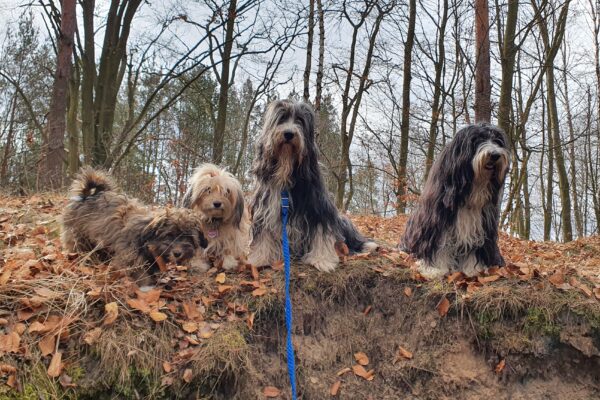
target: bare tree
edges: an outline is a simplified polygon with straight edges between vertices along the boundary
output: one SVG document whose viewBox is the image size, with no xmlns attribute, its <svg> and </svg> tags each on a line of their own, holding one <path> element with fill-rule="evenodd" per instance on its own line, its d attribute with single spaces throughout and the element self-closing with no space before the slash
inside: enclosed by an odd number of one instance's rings
<svg viewBox="0 0 600 400">
<path fill-rule="evenodd" d="M 490 62 L 489 15 L 488 0 L 475 0 L 475 44 L 476 50 L 475 73 L 475 122 L 490 122 L 491 118 L 491 91 Z"/>
<path fill-rule="evenodd" d="M 44 159 L 43 166 L 40 171 L 41 184 L 44 188 L 51 189 L 61 188 L 64 183 L 64 166 L 65 160 L 64 141 L 66 126 L 66 113 L 68 98 L 69 79 L 71 75 L 71 69 L 73 53 L 74 34 L 76 27 L 76 5 L 75 0 L 62 0 L 60 35 L 58 39 L 58 47 L 57 64 L 47 124 L 47 141 L 44 145 L 43 155 Z"/>
<path fill-rule="evenodd" d="M 306 61 L 303 78 L 303 98 L 304 102 L 310 102 L 310 78 L 312 62 L 312 50 L 313 46 L 314 26 L 314 16 L 315 0 L 309 0 L 309 12 L 307 24 L 308 26 L 306 54 Z"/>
</svg>

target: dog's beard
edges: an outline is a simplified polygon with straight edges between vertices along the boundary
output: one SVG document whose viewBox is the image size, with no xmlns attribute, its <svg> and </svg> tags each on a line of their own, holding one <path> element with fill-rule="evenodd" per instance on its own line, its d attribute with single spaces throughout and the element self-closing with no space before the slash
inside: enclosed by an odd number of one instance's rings
<svg viewBox="0 0 600 400">
<path fill-rule="evenodd" d="M 274 176 L 274 179 L 280 187 L 290 186 L 292 175 L 297 159 L 297 152 L 293 144 L 288 143 L 284 143 L 278 147 L 278 151 Z"/>
</svg>

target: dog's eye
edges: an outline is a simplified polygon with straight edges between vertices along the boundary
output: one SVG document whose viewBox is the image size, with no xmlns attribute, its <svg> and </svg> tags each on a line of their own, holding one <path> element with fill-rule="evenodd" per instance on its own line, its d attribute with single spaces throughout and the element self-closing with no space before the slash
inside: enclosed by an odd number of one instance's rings
<svg viewBox="0 0 600 400">
<path fill-rule="evenodd" d="M 226 191 L 226 195 L 229 195 L 231 192 L 229 188 L 227 188 Z"/>
</svg>

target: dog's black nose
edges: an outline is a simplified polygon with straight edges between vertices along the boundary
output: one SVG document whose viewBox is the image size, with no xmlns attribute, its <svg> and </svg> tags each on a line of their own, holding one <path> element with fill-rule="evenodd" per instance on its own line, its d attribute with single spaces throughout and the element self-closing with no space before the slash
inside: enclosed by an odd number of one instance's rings
<svg viewBox="0 0 600 400">
<path fill-rule="evenodd" d="M 288 130 L 283 133 L 286 141 L 290 141 L 294 138 L 294 134 L 293 132 Z"/>
<path fill-rule="evenodd" d="M 174 251 L 173 253 L 173 257 L 177 260 L 178 259 L 182 256 L 182 252 L 178 251 Z"/>
<path fill-rule="evenodd" d="M 496 153 L 494 153 L 490 155 L 490 159 L 495 162 L 496 161 L 500 158 L 500 154 Z"/>
<path fill-rule="evenodd" d="M 216 208 L 220 208 L 222 204 L 221 202 L 213 202 L 213 206 Z"/>
</svg>

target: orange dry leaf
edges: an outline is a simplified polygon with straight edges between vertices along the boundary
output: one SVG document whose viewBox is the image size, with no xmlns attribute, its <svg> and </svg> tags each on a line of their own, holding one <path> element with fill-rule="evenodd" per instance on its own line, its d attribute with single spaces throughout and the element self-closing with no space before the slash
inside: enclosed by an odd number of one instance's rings
<svg viewBox="0 0 600 400">
<path fill-rule="evenodd" d="M 97 342 L 102 332 L 102 329 L 98 327 L 91 330 L 84 334 L 83 339 L 86 344 L 91 345 L 92 345 Z"/>
<path fill-rule="evenodd" d="M 559 271 L 558 271 L 548 278 L 548 279 L 553 285 L 558 286 L 563 284 L 564 282 L 565 284 L 564 275 Z"/>
<path fill-rule="evenodd" d="M 228 291 L 232 289 L 233 287 L 234 286 L 226 285 L 218 285 L 218 289 L 217 287 L 219 293 L 223 293 Z"/>
<path fill-rule="evenodd" d="M 412 296 L 413 292 L 411 287 L 405 287 L 404 290 L 404 294 L 406 297 L 410 297 Z"/>
<path fill-rule="evenodd" d="M 183 379 L 186 383 L 190 383 L 193 377 L 193 374 L 191 369 L 186 369 L 183 374 Z"/>
<path fill-rule="evenodd" d="M 401 357 L 407 359 L 412 359 L 413 357 L 413 353 L 404 348 L 405 347 L 400 346 L 398 352 L 398 357 Z"/>
<path fill-rule="evenodd" d="M 163 369 L 166 373 L 170 373 L 172 370 L 172 366 L 168 361 L 164 361 L 162 367 L 163 365 Z"/>
<path fill-rule="evenodd" d="M 5 269 L 0 277 L 0 286 L 5 285 L 10 279 L 12 272 L 11 270 L 7 269 Z"/>
<path fill-rule="evenodd" d="M 505 359 L 503 359 L 496 365 L 495 370 L 495 372 L 497 373 L 501 373 L 505 366 Z"/>
<path fill-rule="evenodd" d="M 352 369 L 355 375 L 359 376 L 371 382 L 374 378 L 374 370 L 372 369 L 368 371 L 361 365 L 353 365 Z"/>
<path fill-rule="evenodd" d="M 330 395 L 332 396 L 336 396 L 340 393 L 339 392 L 341 385 L 341 381 L 338 380 L 331 386 L 330 391 Z"/>
<path fill-rule="evenodd" d="M 202 315 L 199 310 L 198 307 L 194 301 L 190 301 L 188 302 L 184 302 L 182 306 L 184 311 L 186 315 L 189 320 L 200 320 L 202 319 Z"/>
<path fill-rule="evenodd" d="M 448 312 L 450 307 L 450 303 L 448 299 L 447 299 L 445 295 L 440 301 L 436 307 L 439 314 L 441 318 L 445 317 Z"/>
<path fill-rule="evenodd" d="M 358 352 L 354 354 L 354 357 L 358 364 L 365 366 L 369 364 L 369 359 L 367 355 L 363 352 Z"/>
<path fill-rule="evenodd" d="M 182 324 L 182 328 L 185 332 L 189 333 L 193 333 L 197 331 L 198 329 L 198 324 L 194 322 L 186 322 Z"/>
<path fill-rule="evenodd" d="M 0 373 L 5 374 L 13 374 L 17 371 L 15 367 L 8 364 L 0 364 Z"/>
<path fill-rule="evenodd" d="M 48 376 L 55 378 L 60 376 L 60 375 L 62 371 L 62 353 L 60 352 L 56 352 L 53 356 L 47 371 Z"/>
<path fill-rule="evenodd" d="M 341 369 L 343 370 L 338 371 L 336 375 L 339 376 L 340 376 L 348 372 L 351 372 L 352 370 L 352 369 L 347 367 L 345 368 Z"/>
<path fill-rule="evenodd" d="M 447 277 L 447 282 L 450 283 L 459 281 L 464 279 L 465 277 L 465 275 L 460 271 L 456 271 Z"/>
<path fill-rule="evenodd" d="M 265 288 L 258 288 L 251 292 L 254 297 L 257 297 L 265 295 L 267 293 L 267 289 Z"/>
<path fill-rule="evenodd" d="M 105 306 L 105 316 L 104 320 L 103 325 L 109 325 L 111 324 L 117 319 L 118 315 L 118 306 L 116 302 L 110 302 L 112 303 L 107 303 Z"/>
<path fill-rule="evenodd" d="M 148 304 L 151 305 L 158 302 L 159 299 L 162 291 L 161 289 L 154 289 L 146 291 L 136 290 L 136 294 L 138 298 L 139 299 L 144 301 Z"/>
<path fill-rule="evenodd" d="M 18 333 L 12 332 L 4 335 L 0 335 L 0 353 L 18 353 L 21 339 Z"/>
<path fill-rule="evenodd" d="M 146 314 L 150 312 L 151 310 L 150 306 L 142 299 L 137 298 L 139 299 L 127 299 L 126 301 L 129 306 L 134 309 L 136 309 Z"/>
<path fill-rule="evenodd" d="M 255 281 L 259 280 L 260 276 L 259 277 L 259 272 L 256 266 L 252 265 L 251 266 L 251 273 L 252 277 Z"/>
<path fill-rule="evenodd" d="M 6 384 L 10 387 L 14 389 L 17 389 L 18 387 L 18 383 L 16 378 L 16 374 L 10 374 L 6 382 Z"/>
<path fill-rule="evenodd" d="M 273 386 L 267 386 L 263 389 L 263 393 L 265 397 L 269 398 L 273 398 L 278 397 L 281 393 L 281 391 L 277 388 Z"/>
<path fill-rule="evenodd" d="M 477 278 L 479 282 L 483 284 L 486 283 L 493 282 L 499 279 L 500 277 L 500 275 L 491 275 L 487 276 L 481 276 Z"/>
<path fill-rule="evenodd" d="M 254 321 L 255 313 L 253 312 L 249 314 L 246 320 L 246 323 L 249 329 L 252 330 Z"/>
<path fill-rule="evenodd" d="M 167 315 L 159 311 L 154 310 L 156 311 L 151 311 L 149 314 L 150 318 L 154 320 L 156 322 L 161 322 L 167 319 Z"/>
<path fill-rule="evenodd" d="M 216 276 L 215 280 L 217 283 L 222 284 L 225 282 L 226 278 L 226 277 L 225 273 L 220 273 Z"/>
<path fill-rule="evenodd" d="M 594 294 L 597 299 L 600 300 L 600 287 L 596 287 L 598 288 L 594 288 L 593 291 Z"/>
<path fill-rule="evenodd" d="M 38 346 L 43 357 L 53 353 L 56 347 L 56 339 L 54 335 L 48 335 L 44 337 L 43 337 L 41 341 L 38 343 Z"/>
</svg>

